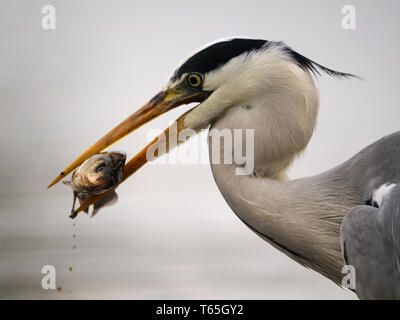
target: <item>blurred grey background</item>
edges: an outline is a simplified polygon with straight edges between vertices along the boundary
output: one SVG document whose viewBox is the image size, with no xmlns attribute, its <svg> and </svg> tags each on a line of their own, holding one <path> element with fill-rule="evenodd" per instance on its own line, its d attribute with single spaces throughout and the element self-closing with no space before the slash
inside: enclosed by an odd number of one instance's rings
<svg viewBox="0 0 400 320">
<path fill-rule="evenodd" d="M 82 214 L 72 222 L 68 217 L 73 195 L 62 183 L 47 191 L 46 186 L 64 167 L 102 135 L 139 107 L 157 92 L 178 63 L 199 46 L 222 37 L 239 35 L 272 40 L 282 40 L 304 55 L 328 67 L 356 74 L 366 79 L 342 81 L 325 76 L 316 81 L 320 89 L 321 105 L 318 127 L 307 151 L 291 170 L 291 178 L 315 174 L 337 165 L 380 137 L 398 130 L 399 108 L 398 101 L 399 1 L 321 1 L 317 0 L 243 1 L 60 1 L 2 0 L 0 6 L 0 101 L 1 108 L 0 215 L 0 298 L 57 299 L 83 298 L 156 299 L 331 299 L 355 299 L 353 294 L 338 287 L 315 272 L 303 268 L 264 242 L 237 219 L 219 193 L 208 165 L 147 165 L 119 188 L 120 203 L 102 211 L 93 220 Z M 145 145 L 147 132 L 155 128 L 163 129 L 188 107 L 183 107 L 156 120 L 114 146 L 113 150 L 125 150 L 130 158 Z M 41 268 L 46 264 L 54 265 L 57 272 L 57 285 L 62 290 L 43 290 Z M 343 30 L 341 8 L 347 4 L 355 5 L 358 27 L 354 30 Z M 56 7 L 56 30 L 46 31 L 41 28 L 42 6 L 47 4 Z"/>
</svg>

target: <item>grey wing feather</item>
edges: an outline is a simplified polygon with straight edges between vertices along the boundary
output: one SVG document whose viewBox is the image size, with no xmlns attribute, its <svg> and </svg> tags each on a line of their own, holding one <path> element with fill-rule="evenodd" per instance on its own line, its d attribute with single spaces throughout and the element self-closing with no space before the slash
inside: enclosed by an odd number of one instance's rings
<svg viewBox="0 0 400 320">
<path fill-rule="evenodd" d="M 364 299 L 400 299 L 400 196 L 400 185 L 396 185 L 388 195 L 380 208 L 364 205 L 352 208 L 344 218 L 341 227 L 341 237 L 342 249 L 345 256 L 346 263 L 354 267 L 356 271 L 356 291 L 359 298 Z"/>
</svg>

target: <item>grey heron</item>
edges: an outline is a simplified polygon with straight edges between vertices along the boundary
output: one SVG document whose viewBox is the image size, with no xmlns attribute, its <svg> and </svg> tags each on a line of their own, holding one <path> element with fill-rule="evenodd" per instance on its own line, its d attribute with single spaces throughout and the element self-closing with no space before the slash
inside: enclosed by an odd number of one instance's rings
<svg viewBox="0 0 400 320">
<path fill-rule="evenodd" d="M 254 129 L 254 167 L 250 175 L 237 175 L 236 168 L 243 165 L 235 160 L 230 163 L 211 163 L 212 172 L 221 193 L 235 214 L 252 230 L 269 243 L 302 265 L 318 272 L 340 285 L 343 277 L 342 269 L 345 264 L 354 266 L 356 273 L 356 292 L 360 298 L 400 298 L 400 265 L 399 261 L 400 245 L 400 216 L 398 212 L 400 188 L 397 184 L 400 174 L 400 133 L 395 133 L 372 144 L 342 164 L 328 171 L 315 176 L 293 180 L 287 180 L 286 172 L 292 163 L 306 147 L 314 131 L 319 107 L 319 96 L 313 77 L 323 72 L 336 77 L 346 78 L 354 76 L 329 69 L 305 57 L 281 42 L 242 38 L 232 38 L 218 41 L 201 48 L 182 63 L 174 72 L 160 92 L 141 108 L 112 130 L 87 150 L 63 171 L 49 187 L 55 184 L 91 156 L 98 153 L 136 129 L 160 115 L 182 104 L 197 103 L 194 107 L 177 119 L 177 126 L 165 129 L 163 137 L 170 137 L 190 128 L 195 133 L 207 128 L 221 130 Z M 160 135 L 125 165 L 123 181 L 146 163 L 148 150 L 163 143 L 167 144 L 166 153 L 173 147 Z M 226 150 L 223 144 L 217 151 L 210 147 L 210 158 L 218 151 L 223 156 L 246 146 L 235 139 L 232 150 Z M 89 205 L 100 199 L 101 195 L 87 200 L 77 211 L 85 210 Z"/>
</svg>

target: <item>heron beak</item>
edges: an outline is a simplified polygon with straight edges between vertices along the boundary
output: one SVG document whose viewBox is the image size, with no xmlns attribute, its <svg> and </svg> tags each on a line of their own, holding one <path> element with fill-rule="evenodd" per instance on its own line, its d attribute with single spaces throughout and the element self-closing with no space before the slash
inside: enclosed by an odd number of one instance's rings
<svg viewBox="0 0 400 320">
<path fill-rule="evenodd" d="M 109 132 L 83 153 L 59 174 L 48 187 L 49 188 L 53 186 L 79 166 L 86 160 L 94 155 L 99 153 L 116 142 L 148 122 L 176 107 L 193 102 L 200 102 L 204 100 L 204 93 L 197 91 L 191 91 L 182 86 L 177 86 L 160 92 L 154 96 L 151 100 Z"/>
<path fill-rule="evenodd" d="M 184 104 L 195 102 L 203 102 L 210 94 L 202 91 L 194 91 L 178 85 L 178 86 L 160 92 L 154 96 L 151 100 L 109 132 L 83 153 L 59 174 L 48 187 L 49 188 L 53 186 L 79 166 L 86 160 L 94 155 L 99 153 L 116 142 L 148 122 L 172 109 Z M 123 177 L 120 183 L 124 181 L 147 162 L 147 150 L 151 147 L 165 141 L 165 137 L 173 134 L 177 134 L 184 129 L 184 120 L 186 116 L 193 108 L 177 119 L 177 125 L 168 128 L 141 151 L 126 164 L 123 171 Z M 74 212 L 73 216 L 89 207 L 89 206 L 108 194 L 111 190 L 105 193 L 91 197 Z"/>
</svg>

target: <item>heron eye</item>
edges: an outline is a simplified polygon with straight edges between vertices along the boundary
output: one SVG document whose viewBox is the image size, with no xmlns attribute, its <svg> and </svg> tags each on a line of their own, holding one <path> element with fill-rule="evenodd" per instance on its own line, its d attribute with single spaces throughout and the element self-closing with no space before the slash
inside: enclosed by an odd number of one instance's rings
<svg viewBox="0 0 400 320">
<path fill-rule="evenodd" d="M 202 78 L 199 74 L 193 73 L 187 77 L 187 83 L 192 87 L 199 87 L 202 83 Z"/>
</svg>

